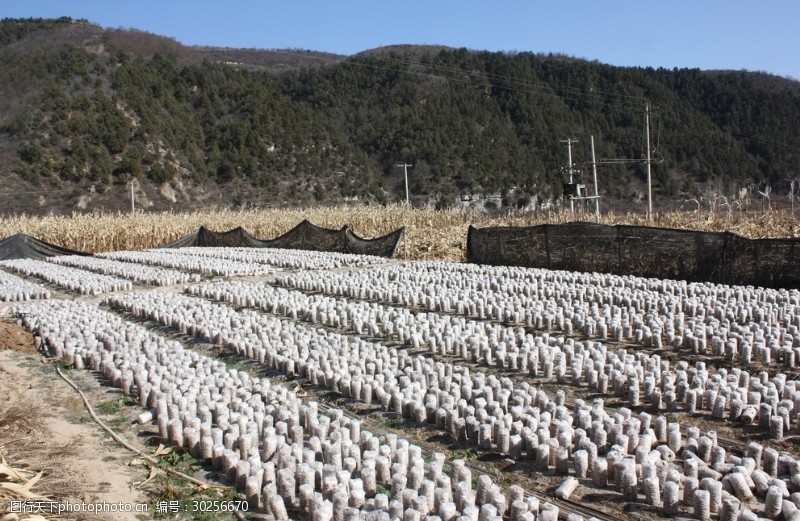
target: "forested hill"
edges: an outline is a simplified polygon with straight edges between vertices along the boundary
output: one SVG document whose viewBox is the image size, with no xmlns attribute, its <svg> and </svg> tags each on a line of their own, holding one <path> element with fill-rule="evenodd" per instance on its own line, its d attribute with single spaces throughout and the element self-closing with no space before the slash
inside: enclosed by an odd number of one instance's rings
<svg viewBox="0 0 800 521">
<path fill-rule="evenodd" d="M 526 53 L 495 53 L 438 47 L 394 46 L 345 57 L 300 50 L 243 50 L 184 46 L 171 39 L 133 30 L 105 30 L 86 21 L 64 18 L 56 20 L 1 20 L 0 31 L 0 213 L 119 208 L 128 201 L 131 187 L 150 208 L 332 203 L 346 199 L 382 203 L 404 199 L 402 163 L 409 163 L 409 185 L 414 202 L 447 204 L 461 194 L 503 194 L 508 205 L 560 196 L 567 150 L 561 140 L 574 137 L 573 158 L 588 182 L 589 138 L 594 135 L 602 195 L 619 200 L 640 200 L 644 190 L 644 165 L 609 161 L 644 157 L 644 108 L 650 101 L 653 157 L 654 188 L 658 201 L 720 196 L 739 197 L 747 187 L 783 191 L 800 173 L 800 82 L 762 73 L 616 67 L 569 57 Z"/>
</svg>

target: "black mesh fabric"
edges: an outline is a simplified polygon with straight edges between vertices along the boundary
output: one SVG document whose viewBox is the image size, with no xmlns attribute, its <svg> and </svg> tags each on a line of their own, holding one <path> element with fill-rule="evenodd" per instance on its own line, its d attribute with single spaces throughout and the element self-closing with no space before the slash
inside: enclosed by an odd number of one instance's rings
<svg viewBox="0 0 800 521">
<path fill-rule="evenodd" d="M 277 238 L 266 240 L 257 239 L 240 227 L 224 232 L 214 232 L 202 226 L 198 231 L 160 247 L 168 248 L 192 247 L 196 246 L 211 247 L 261 247 L 349 253 L 389 257 L 393 255 L 400 238 L 404 232 L 404 227 L 386 235 L 372 239 L 361 238 L 346 226 L 339 230 L 333 230 L 319 227 L 304 219 L 296 226 Z"/>
<path fill-rule="evenodd" d="M 598 225 L 593 223 L 570 223 L 562 225 L 546 225 L 519 228 L 499 227 L 477 229 L 470 227 L 467 240 L 467 262 L 494 265 L 508 265 L 672 279 L 780 288 L 800 288 L 800 239 L 764 239 L 752 240 L 730 233 L 711 233 L 647 227 Z"/>
<path fill-rule="evenodd" d="M 615 273 L 618 265 L 618 248 L 616 242 L 616 230 L 607 226 L 589 223 L 570 223 L 561 225 L 546 225 L 548 252 L 550 269 L 574 271 L 599 272 Z"/>
<path fill-rule="evenodd" d="M 294 249 L 299 249 L 317 251 L 325 251 L 346 253 L 345 226 L 340 230 L 333 230 L 322 228 L 312 224 L 308 220 L 304 220 L 282 235 L 272 240 L 262 240 L 263 247 Z"/>
<path fill-rule="evenodd" d="M 19 259 L 29 259 L 42 260 L 49 257 L 65 255 L 73 255 L 90 256 L 91 254 L 68 249 L 63 247 L 42 241 L 36 238 L 22 233 L 19 233 L 0 240 L 0 260 Z"/>
<path fill-rule="evenodd" d="M 726 254 L 726 233 L 703 233 L 684 230 L 628 226 L 618 226 L 619 266 L 617 274 L 634 274 L 638 276 L 695 281 L 723 282 L 724 278 L 724 261 Z"/>
<path fill-rule="evenodd" d="M 345 228 L 346 253 L 369 255 L 391 258 L 393 256 L 405 228 L 403 227 L 383 236 L 372 239 L 361 238 L 349 228 Z"/>
<path fill-rule="evenodd" d="M 160 247 L 165 248 L 196 247 L 261 247 L 261 241 L 253 237 L 241 227 L 238 227 L 225 232 L 217 232 L 210 230 L 202 225 L 197 231 L 173 242 Z"/>
<path fill-rule="evenodd" d="M 728 234 L 728 250 L 726 254 L 726 278 L 731 284 L 752 285 L 767 287 L 800 288 L 800 240 L 794 239 L 767 239 L 749 240 L 734 234 Z"/>
<path fill-rule="evenodd" d="M 545 226 L 512 228 L 512 227 L 477 228 L 470 226 L 468 230 L 467 245 L 467 258 L 468 262 L 484 264 L 535 267 L 549 267 L 547 248 L 547 234 Z"/>
</svg>

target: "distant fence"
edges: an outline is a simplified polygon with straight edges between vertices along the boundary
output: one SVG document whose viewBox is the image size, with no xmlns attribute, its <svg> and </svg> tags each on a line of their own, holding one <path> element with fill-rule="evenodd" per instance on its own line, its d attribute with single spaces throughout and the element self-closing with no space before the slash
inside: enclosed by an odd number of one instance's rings
<svg viewBox="0 0 800 521">
<path fill-rule="evenodd" d="M 630 226 L 611 226 L 587 223 L 556 224 L 531 227 L 511 227 L 469 228 L 467 242 L 467 262 L 482 264 L 520 266 L 561 270 L 609 273 L 613 274 L 778 288 L 800 288 L 800 239 L 748 239 L 729 232 L 711 233 L 672 229 Z"/>
</svg>

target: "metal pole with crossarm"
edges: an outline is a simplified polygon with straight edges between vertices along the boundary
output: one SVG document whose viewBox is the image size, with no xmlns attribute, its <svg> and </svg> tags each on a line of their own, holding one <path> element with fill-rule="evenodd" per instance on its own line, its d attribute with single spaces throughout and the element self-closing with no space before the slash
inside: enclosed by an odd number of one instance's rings
<svg viewBox="0 0 800 521">
<path fill-rule="evenodd" d="M 405 184 L 406 198 L 406 205 L 410 205 L 409 193 L 408 178 L 407 171 L 408 167 L 412 167 L 414 165 L 410 164 L 402 163 L 404 164 L 400 164 L 396 165 L 399 167 L 403 167 L 404 171 Z"/>
</svg>

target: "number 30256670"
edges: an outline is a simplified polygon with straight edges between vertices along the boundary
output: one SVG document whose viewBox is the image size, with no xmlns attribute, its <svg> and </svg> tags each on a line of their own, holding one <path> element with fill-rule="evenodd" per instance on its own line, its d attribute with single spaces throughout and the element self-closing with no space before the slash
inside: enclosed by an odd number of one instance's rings
<svg viewBox="0 0 800 521">
<path fill-rule="evenodd" d="M 190 503 L 190 510 L 194 512 L 233 512 L 235 511 L 244 512 L 248 511 L 249 507 L 247 500 L 192 500 Z"/>
</svg>

